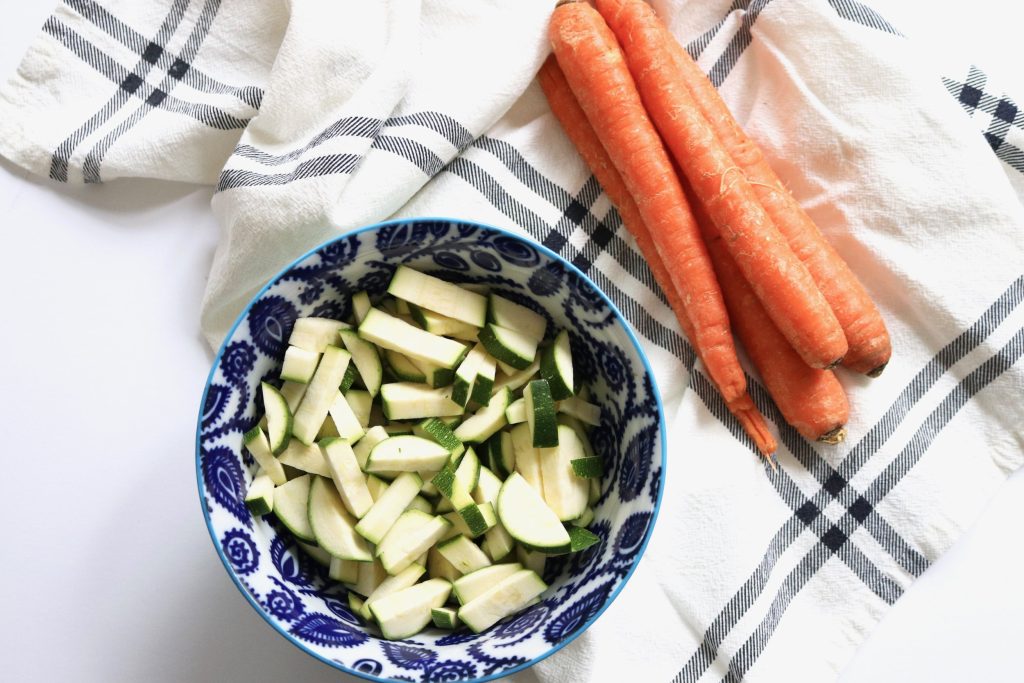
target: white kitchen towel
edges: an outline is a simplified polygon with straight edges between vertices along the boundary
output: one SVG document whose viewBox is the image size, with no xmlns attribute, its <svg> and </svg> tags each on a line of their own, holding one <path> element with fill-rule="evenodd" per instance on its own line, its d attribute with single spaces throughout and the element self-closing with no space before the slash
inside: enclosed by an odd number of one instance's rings
<svg viewBox="0 0 1024 683">
<path fill-rule="evenodd" d="M 630 583 L 605 615 L 577 641 L 518 677 L 546 681 L 820 681 L 832 679 L 887 608 L 969 524 L 1005 477 L 1024 462 L 1024 239 L 1024 182 L 1024 115 L 975 68 L 948 67 L 921 53 L 877 12 L 855 0 L 700 0 L 655 3 L 811 215 L 866 284 L 888 320 L 895 358 L 879 380 L 839 373 L 854 406 L 847 442 L 837 447 L 807 443 L 785 425 L 755 378 L 750 391 L 780 436 L 779 473 L 771 474 L 758 459 L 706 378 L 618 217 L 556 124 L 532 76 L 548 51 L 544 37 L 551 1 L 446 3 L 436 0 L 360 3 L 187 0 L 168 2 L 64 0 L 0 94 L 0 155 L 60 182 L 95 182 L 133 175 L 216 184 L 213 206 L 223 228 L 202 312 L 202 328 L 215 346 L 259 284 L 308 248 L 347 229 L 392 216 L 445 215 L 516 229 L 556 250 L 588 273 L 622 310 L 644 341 L 665 401 L 670 457 L 663 508 L 648 552 Z"/>
</svg>

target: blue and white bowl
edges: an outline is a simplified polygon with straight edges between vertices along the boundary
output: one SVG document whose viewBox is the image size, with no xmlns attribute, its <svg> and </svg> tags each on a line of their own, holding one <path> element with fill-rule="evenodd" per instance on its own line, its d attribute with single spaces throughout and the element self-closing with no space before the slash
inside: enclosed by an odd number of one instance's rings
<svg viewBox="0 0 1024 683">
<path fill-rule="evenodd" d="M 621 591 L 643 554 L 657 516 L 665 473 L 665 440 L 660 399 L 649 364 L 622 315 L 585 275 L 550 250 L 501 229 L 446 219 L 393 220 L 338 237 L 297 260 L 262 289 L 237 320 L 216 357 L 204 391 L 197 433 L 196 468 L 205 521 L 219 556 L 241 593 L 274 629 L 298 647 L 331 666 L 374 681 L 486 681 L 521 670 L 561 649 L 593 623 Z M 311 560 L 273 517 L 253 518 L 242 500 L 257 466 L 242 446 L 242 434 L 256 422 L 259 382 L 277 377 L 295 318 L 312 315 L 344 319 L 349 316 L 351 293 L 361 290 L 382 294 L 395 267 L 402 263 L 457 281 L 485 283 L 494 291 L 547 315 L 550 330 L 568 328 L 572 334 L 578 375 L 586 380 L 602 410 L 602 424 L 592 432 L 593 447 L 607 463 L 592 529 L 603 542 L 575 555 L 549 558 L 545 578 L 550 587 L 539 603 L 480 634 L 432 629 L 404 641 L 387 642 L 348 609 L 345 587 L 327 579 L 326 570 Z"/>
</svg>

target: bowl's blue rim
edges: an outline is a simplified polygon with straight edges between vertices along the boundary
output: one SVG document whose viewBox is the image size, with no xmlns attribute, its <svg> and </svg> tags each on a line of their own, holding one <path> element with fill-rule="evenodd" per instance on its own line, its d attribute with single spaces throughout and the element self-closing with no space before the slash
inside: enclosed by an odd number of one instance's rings
<svg viewBox="0 0 1024 683">
<path fill-rule="evenodd" d="M 569 644 L 587 630 L 613 602 L 626 585 L 638 566 L 649 543 L 661 506 L 665 485 L 667 461 L 667 439 L 663 404 L 655 375 L 649 361 L 632 328 L 621 312 L 607 296 L 588 276 L 567 260 L 543 245 L 506 229 L 463 219 L 442 217 L 410 217 L 383 221 L 344 233 L 311 249 L 291 262 L 271 278 L 250 300 L 226 335 L 212 363 L 200 402 L 196 433 L 196 471 L 199 500 L 211 541 L 222 563 L 235 586 L 264 621 L 301 651 L 334 668 L 351 675 L 378 683 L 394 683 L 394 679 L 382 678 L 352 669 L 341 663 L 323 656 L 311 650 L 270 618 L 242 584 L 229 563 L 213 529 L 203 492 L 203 477 L 201 465 L 201 439 L 203 414 L 209 388 L 226 346 L 238 327 L 246 318 L 253 304 L 288 271 L 310 256 L 336 241 L 391 225 L 415 222 L 433 222 L 460 223 L 499 233 L 525 243 L 554 260 L 583 280 L 595 290 L 620 322 L 639 356 L 651 381 L 651 387 L 658 411 L 661 448 L 661 466 L 657 499 L 639 552 L 621 582 L 597 612 L 572 635 L 543 654 L 523 664 L 484 677 L 468 680 L 463 683 L 483 683 L 505 677 L 527 668 L 551 656 Z"/>
</svg>

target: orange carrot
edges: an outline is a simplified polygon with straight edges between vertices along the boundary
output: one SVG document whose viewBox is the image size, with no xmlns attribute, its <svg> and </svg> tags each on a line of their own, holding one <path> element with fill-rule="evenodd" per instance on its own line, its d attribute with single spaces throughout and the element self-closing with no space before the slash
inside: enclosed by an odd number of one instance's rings
<svg viewBox="0 0 1024 683">
<path fill-rule="evenodd" d="M 766 388 L 786 421 L 807 439 L 833 444 L 840 443 L 846 436 L 845 424 L 849 417 L 849 404 L 844 389 L 832 371 L 812 368 L 801 359 L 771 320 L 742 274 L 715 226 L 701 206 L 695 205 L 694 212 L 708 247 L 725 299 L 733 326 L 750 359 L 757 368 Z"/>
<path fill-rule="evenodd" d="M 662 288 L 677 319 L 686 336 L 692 341 L 695 337 L 693 326 L 686 314 L 683 302 L 672 281 L 664 262 L 658 252 L 637 205 L 571 91 L 563 73 L 553 57 L 549 57 L 538 74 L 538 79 L 554 114 L 619 213 L 625 226 L 634 237 L 658 284 Z M 739 396 L 726 404 L 762 454 L 767 455 L 775 451 L 777 446 L 762 415 L 758 412 L 746 390 Z"/>
<path fill-rule="evenodd" d="M 766 160 L 759 146 L 744 133 L 718 92 L 699 67 L 677 41 L 670 39 L 678 72 L 712 129 L 734 161 L 745 173 L 765 210 L 797 256 L 805 265 L 834 312 L 844 332 L 849 348 L 842 362 L 847 368 L 873 376 L 880 374 L 891 357 L 891 344 L 885 324 L 877 308 L 861 283 L 784 185 Z"/>
<path fill-rule="evenodd" d="M 648 5 L 640 0 L 597 0 L 597 6 L 618 39 L 647 110 L 697 196 L 720 231 L 731 254 L 773 321 L 809 366 L 828 369 L 839 362 L 847 351 L 846 338 L 833 312 L 805 266 L 794 253 L 764 210 L 746 177 L 715 136 L 675 67 L 671 38 Z"/>
<path fill-rule="evenodd" d="M 666 151 L 644 109 L 614 36 L 596 10 L 582 2 L 571 2 L 555 8 L 549 24 L 549 36 L 554 53 L 570 87 L 631 195 L 636 200 L 640 214 L 649 229 L 658 253 L 670 265 L 670 277 L 681 299 L 686 316 L 692 323 L 693 343 L 726 401 L 734 401 L 746 392 L 746 381 L 737 358 L 726 309 L 707 251 Z"/>
</svg>

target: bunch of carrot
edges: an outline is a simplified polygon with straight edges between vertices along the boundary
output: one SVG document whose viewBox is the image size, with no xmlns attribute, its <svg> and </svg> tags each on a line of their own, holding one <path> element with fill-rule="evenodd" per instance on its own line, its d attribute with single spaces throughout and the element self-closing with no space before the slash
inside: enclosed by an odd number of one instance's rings
<svg viewBox="0 0 1024 683">
<path fill-rule="evenodd" d="M 775 439 L 749 396 L 732 335 L 735 330 L 784 418 L 806 438 L 835 444 L 844 439 L 850 404 L 832 369 L 840 363 L 851 370 L 877 377 L 889 360 L 892 345 L 880 314 L 859 280 L 821 234 L 766 161 L 760 149 L 742 130 L 713 86 L 644 0 L 596 0 L 596 7 L 577 1 L 561 2 L 552 15 L 548 32 L 554 53 L 537 76 L 556 117 L 620 213 L 716 387 L 758 449 L 768 458 L 776 449 Z"/>
</svg>

